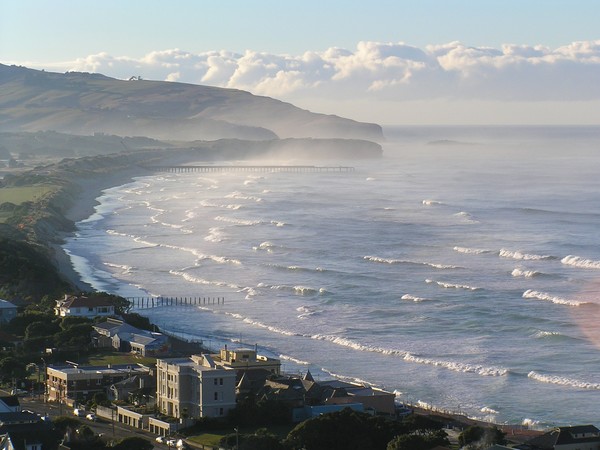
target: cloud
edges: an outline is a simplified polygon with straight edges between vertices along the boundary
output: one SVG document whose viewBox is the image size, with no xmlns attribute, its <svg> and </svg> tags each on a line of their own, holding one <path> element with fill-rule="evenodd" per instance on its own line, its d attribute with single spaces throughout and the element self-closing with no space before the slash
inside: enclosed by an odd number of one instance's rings
<svg viewBox="0 0 600 450">
<path fill-rule="evenodd" d="M 176 81 L 247 90 L 253 93 L 287 99 L 301 98 L 307 95 L 335 100 L 345 99 L 349 97 L 388 101 L 405 100 L 443 100 L 558 101 L 600 100 L 600 40 L 576 42 L 553 49 L 545 46 L 505 45 L 500 48 L 470 47 L 457 42 L 428 46 L 422 49 L 403 43 L 359 42 L 354 50 L 333 48 L 320 52 L 309 51 L 297 56 L 258 52 L 249 50 L 242 54 L 225 51 L 193 53 L 175 49 L 151 52 L 141 58 L 133 58 L 100 53 L 58 65 L 65 70 L 97 72 L 123 79 L 139 75 L 146 79 Z"/>
</svg>

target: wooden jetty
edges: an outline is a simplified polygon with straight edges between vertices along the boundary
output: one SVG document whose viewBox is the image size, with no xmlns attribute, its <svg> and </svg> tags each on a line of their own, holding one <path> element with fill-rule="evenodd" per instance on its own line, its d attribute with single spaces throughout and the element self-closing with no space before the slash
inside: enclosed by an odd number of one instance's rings
<svg viewBox="0 0 600 450">
<path fill-rule="evenodd" d="M 341 173 L 354 172 L 355 168 L 347 166 L 334 166 L 284 165 L 183 165 L 179 166 L 143 166 L 148 170 L 159 172 L 182 173 L 191 173 L 195 172 L 206 173 L 230 172 L 243 173 L 261 172 L 264 173 L 280 172 L 293 173 Z"/>
<path fill-rule="evenodd" d="M 206 305 L 225 304 L 225 297 L 127 297 L 126 299 L 129 303 L 132 309 L 140 309 L 160 307 L 171 306 L 193 306 Z"/>
</svg>

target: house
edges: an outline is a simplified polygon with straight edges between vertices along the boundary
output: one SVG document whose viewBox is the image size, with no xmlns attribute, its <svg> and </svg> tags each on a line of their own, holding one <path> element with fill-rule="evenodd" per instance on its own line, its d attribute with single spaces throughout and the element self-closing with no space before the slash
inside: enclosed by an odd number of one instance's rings
<svg viewBox="0 0 600 450">
<path fill-rule="evenodd" d="M 157 382 L 156 401 L 159 412 L 177 418 L 224 417 L 236 404 L 236 371 L 214 361 L 211 355 L 203 354 L 186 358 L 157 359 Z"/>
<path fill-rule="evenodd" d="M 59 445 L 59 440 L 57 435 L 52 432 L 52 425 L 48 422 L 44 421 L 41 417 L 31 412 L 22 412 L 0 413 L 0 450 L 28 450 L 57 449 Z"/>
<path fill-rule="evenodd" d="M 121 320 L 109 317 L 106 321 L 93 325 L 93 331 L 92 340 L 97 347 L 112 347 L 119 351 L 129 352 L 138 354 L 142 356 L 161 356 L 169 353 L 171 349 L 170 342 L 167 336 L 160 333 L 139 329 Z"/>
<path fill-rule="evenodd" d="M 0 299 L 0 323 L 7 323 L 11 321 L 17 314 L 17 306 L 6 300 Z"/>
<path fill-rule="evenodd" d="M 592 425 L 582 425 L 578 426 L 560 427 L 555 428 L 550 431 L 532 439 L 523 444 L 515 447 L 524 450 L 600 450 L 600 430 L 596 427 Z"/>
<path fill-rule="evenodd" d="M 61 317 L 71 316 L 84 317 L 92 319 L 98 316 L 110 316 L 115 315 L 115 307 L 113 302 L 110 298 L 101 295 L 81 296 L 65 295 L 64 299 L 56 300 L 55 314 Z"/>
<path fill-rule="evenodd" d="M 150 368 L 139 364 L 129 365 L 83 366 L 72 364 L 63 366 L 49 366 L 46 370 L 46 390 L 49 401 L 59 401 L 72 406 L 75 402 L 82 402 L 92 397 L 95 393 L 106 392 L 110 386 L 118 382 L 137 375 L 147 375 L 152 373 Z"/>
</svg>

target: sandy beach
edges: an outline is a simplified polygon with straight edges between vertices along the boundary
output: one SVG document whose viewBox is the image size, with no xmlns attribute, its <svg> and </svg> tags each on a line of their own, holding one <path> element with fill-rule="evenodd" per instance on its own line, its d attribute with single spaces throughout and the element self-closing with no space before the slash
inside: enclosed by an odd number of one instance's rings
<svg viewBox="0 0 600 450">
<path fill-rule="evenodd" d="M 89 217 L 95 212 L 95 208 L 98 204 L 96 199 L 101 196 L 103 191 L 107 189 L 125 184 L 133 180 L 133 178 L 145 174 L 139 169 L 134 169 L 117 171 L 109 175 L 98 176 L 91 178 L 79 178 L 71 180 L 81 188 L 73 203 L 68 209 L 65 214 L 66 218 L 76 223 Z M 50 244 L 54 254 L 54 259 L 58 269 L 61 274 L 80 291 L 85 292 L 93 290 L 90 285 L 82 281 L 79 273 L 75 271 L 71 260 L 69 256 L 64 250 L 61 244 Z M 72 233 L 64 233 L 61 238 L 61 241 L 72 235 Z"/>
</svg>

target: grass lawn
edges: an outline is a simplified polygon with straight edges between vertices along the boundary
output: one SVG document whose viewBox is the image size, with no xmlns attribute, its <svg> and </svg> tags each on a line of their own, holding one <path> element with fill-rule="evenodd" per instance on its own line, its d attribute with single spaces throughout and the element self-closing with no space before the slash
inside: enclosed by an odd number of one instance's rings
<svg viewBox="0 0 600 450">
<path fill-rule="evenodd" d="M 223 438 L 226 434 L 220 434 L 205 433 L 187 438 L 191 441 L 195 443 L 209 446 L 213 446 L 218 447 L 221 438 Z"/>
<path fill-rule="evenodd" d="M 148 357 L 144 357 L 128 353 L 116 352 L 105 352 L 98 354 L 89 356 L 86 364 L 92 365 L 105 366 L 109 364 L 113 365 L 124 364 L 134 364 L 138 363 L 146 365 L 154 365 L 156 362 L 156 358 Z"/>
<path fill-rule="evenodd" d="M 9 202 L 18 205 L 28 201 L 36 202 L 47 195 L 55 192 L 58 188 L 58 186 L 52 185 L 35 185 L 34 186 L 12 187 L 0 188 L 0 203 Z"/>
</svg>

